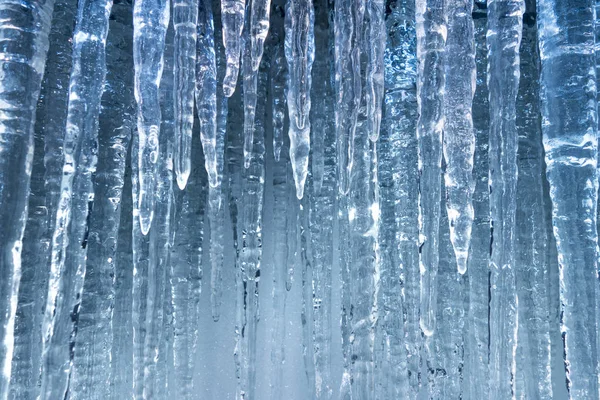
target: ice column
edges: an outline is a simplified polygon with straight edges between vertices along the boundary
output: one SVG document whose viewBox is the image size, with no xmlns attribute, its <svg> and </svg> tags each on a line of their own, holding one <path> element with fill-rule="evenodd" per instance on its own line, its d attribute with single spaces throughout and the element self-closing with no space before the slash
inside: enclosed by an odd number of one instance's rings
<svg viewBox="0 0 600 400">
<path fill-rule="evenodd" d="M 0 242 L 2 254 L 0 264 L 0 313 L 2 320 L 0 324 L 0 399 L 7 399 L 10 379 L 14 340 L 14 327 L 21 273 L 21 259 L 22 239 L 27 218 L 27 200 L 33 154 L 33 139 L 36 105 L 44 72 L 51 18 L 54 4 L 53 0 L 26 2 L 1 1 L 0 6 L 0 20 L 12 22 L 2 24 L 0 31 L 2 39 L 1 62 L 4 75 L 11 79 L 3 79 L 0 85 L 0 97 L 2 105 L 0 125 L 0 219 L 5 225 L 0 234 Z"/>
<path fill-rule="evenodd" d="M 488 27 L 487 36 L 488 58 L 488 81 L 490 114 L 489 153 L 490 226 L 492 231 L 490 263 L 490 283 L 491 287 L 490 310 L 489 367 L 490 399 L 505 399 L 513 397 L 515 392 L 516 357 L 517 335 L 517 297 L 515 275 L 515 230 L 517 175 L 517 159 L 518 137 L 516 127 L 516 101 L 520 78 L 519 53 L 522 31 L 523 0 L 489 0 L 488 5 Z"/>
<path fill-rule="evenodd" d="M 310 122 L 309 117 L 311 106 L 311 98 L 310 94 L 312 78 L 311 73 L 314 56 L 314 12 L 312 0 L 288 0 L 286 5 L 285 26 L 285 53 L 288 65 L 287 98 L 289 121 L 290 155 L 297 195 L 300 200 L 303 196 L 305 183 L 308 172 L 308 165 L 310 146 Z"/>
<path fill-rule="evenodd" d="M 420 313 L 420 326 L 425 336 L 431 336 L 435 329 L 437 294 L 437 273 L 439 260 L 438 243 L 440 213 L 442 144 L 442 132 L 444 128 L 444 50 L 447 33 L 447 19 L 445 0 L 416 0 L 416 7 L 418 72 L 419 76 L 417 83 L 418 114 L 417 131 L 419 154 L 419 233 L 420 256 L 419 261 L 421 274 Z"/>
<path fill-rule="evenodd" d="M 43 348 L 42 353 L 42 378 L 40 399 L 63 398 L 68 390 L 74 356 L 71 347 L 77 333 L 79 312 L 87 263 L 87 249 L 89 234 L 89 220 L 95 198 L 92 177 L 96 173 L 98 137 L 98 120 L 106 71 L 105 62 L 105 51 L 112 1 L 83 1 L 79 3 L 77 20 L 73 41 L 73 59 L 69 88 L 69 97 L 64 144 L 64 160 L 61 190 L 52 242 L 51 268 L 49 278 L 48 293 L 42 329 Z"/>
<path fill-rule="evenodd" d="M 597 191 L 597 116 L 594 41 L 594 17 L 593 2 L 589 0 L 566 2 L 551 0 L 540 0 L 537 7 L 541 66 L 541 96 L 542 128 L 547 172 L 553 209 L 552 218 L 558 253 L 560 274 L 561 330 L 564 344 L 565 370 L 570 399 L 598 398 L 595 296 L 598 289 L 597 270 L 597 248 L 598 244 L 596 226 Z"/>
<path fill-rule="evenodd" d="M 196 53 L 197 28 L 199 7 L 198 0 L 174 0 L 172 6 L 173 24 L 175 36 L 174 51 L 174 66 L 173 70 L 174 76 L 174 88 L 175 136 L 176 144 L 174 161 L 177 183 L 180 189 L 184 189 L 191 171 L 191 156 L 194 101 Z"/>
<path fill-rule="evenodd" d="M 138 106 L 138 134 L 139 138 L 138 149 L 138 167 L 140 191 L 138 199 L 139 203 L 139 215 L 142 234 L 148 234 L 153 219 L 157 180 L 157 165 L 159 153 L 159 135 L 161 120 L 161 115 L 159 89 L 163 68 L 163 54 L 165 46 L 165 36 L 169 20 L 170 4 L 165 0 L 136 0 L 134 4 L 134 40 L 135 96 Z"/>
<path fill-rule="evenodd" d="M 446 46 L 446 63 L 445 67 L 446 83 L 444 102 L 445 123 L 443 141 L 444 158 L 446 162 L 445 183 L 447 194 L 446 204 L 450 229 L 450 237 L 457 261 L 458 271 L 463 275 L 466 271 L 474 213 L 472 203 L 472 196 L 474 185 L 472 177 L 475 138 L 473 126 L 472 105 L 476 80 L 474 25 L 472 16 L 473 0 L 461 0 L 450 3 L 448 7 L 448 34 Z"/>
<path fill-rule="evenodd" d="M 128 151 L 135 124 L 135 101 L 130 83 L 133 79 L 132 34 L 132 4 L 124 3 L 113 5 L 106 50 L 107 74 L 99 120 L 99 141 L 98 164 L 94 182 L 95 200 L 89 223 L 87 263 L 75 351 L 73 376 L 69 391 L 71 399 L 109 399 L 112 394 L 110 382 L 115 378 L 111 371 L 113 342 L 113 312 L 115 305 L 115 282 L 118 242 L 124 238 L 119 235 L 120 217 L 122 206 L 124 179 Z"/>
</svg>

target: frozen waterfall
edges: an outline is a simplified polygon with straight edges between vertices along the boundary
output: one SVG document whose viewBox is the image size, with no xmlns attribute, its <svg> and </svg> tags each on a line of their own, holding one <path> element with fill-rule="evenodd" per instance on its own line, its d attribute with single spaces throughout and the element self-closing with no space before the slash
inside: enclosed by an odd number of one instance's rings
<svg viewBox="0 0 600 400">
<path fill-rule="evenodd" d="M 600 0 L 0 0 L 0 400 L 335 400 L 600 400 L 600 332 L 598 94 L 600 75 Z"/>
</svg>

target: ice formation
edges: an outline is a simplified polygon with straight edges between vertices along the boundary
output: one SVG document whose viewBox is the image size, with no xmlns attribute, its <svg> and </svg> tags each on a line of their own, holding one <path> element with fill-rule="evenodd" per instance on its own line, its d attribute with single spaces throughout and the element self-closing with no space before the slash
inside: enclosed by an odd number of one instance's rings
<svg viewBox="0 0 600 400">
<path fill-rule="evenodd" d="M 600 294 L 598 260 L 598 116 L 597 93 L 600 31 L 595 0 L 217 0 L 0 0 L 0 400 L 211 399 L 385 400 L 394 399 L 597 399 L 600 395 Z"/>
</svg>

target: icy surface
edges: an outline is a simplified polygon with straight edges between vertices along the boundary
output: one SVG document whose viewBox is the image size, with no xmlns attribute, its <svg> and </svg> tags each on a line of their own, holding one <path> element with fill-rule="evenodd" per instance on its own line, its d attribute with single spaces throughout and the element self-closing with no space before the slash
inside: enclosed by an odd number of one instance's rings
<svg viewBox="0 0 600 400">
<path fill-rule="evenodd" d="M 595 399 L 599 394 L 598 178 L 597 107 L 598 58 L 596 0 L 207 0 L 37 1 L 0 0 L 0 343 L 0 400 L 233 399 L 347 400 L 434 399 Z"/>
</svg>

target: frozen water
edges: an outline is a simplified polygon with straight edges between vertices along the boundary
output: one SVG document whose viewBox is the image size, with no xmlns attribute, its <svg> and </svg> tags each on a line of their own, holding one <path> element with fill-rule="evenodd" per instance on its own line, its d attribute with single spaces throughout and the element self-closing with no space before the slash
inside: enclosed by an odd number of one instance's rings
<svg viewBox="0 0 600 400">
<path fill-rule="evenodd" d="M 597 399 L 599 395 L 600 295 L 598 268 L 598 225 L 597 6 L 594 0 L 143 0 L 98 1 L 0 0 L 0 400 L 210 399 L 375 400 L 404 399 Z"/>
</svg>

